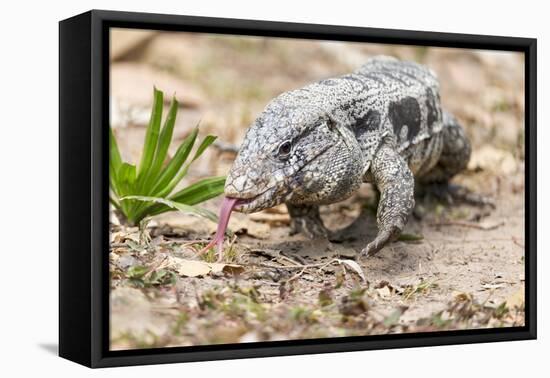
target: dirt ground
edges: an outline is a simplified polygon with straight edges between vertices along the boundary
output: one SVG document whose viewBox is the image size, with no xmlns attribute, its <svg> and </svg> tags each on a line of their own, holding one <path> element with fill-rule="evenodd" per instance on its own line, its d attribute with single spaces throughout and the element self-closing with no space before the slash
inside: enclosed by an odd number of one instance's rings
<svg viewBox="0 0 550 378">
<path fill-rule="evenodd" d="M 251 215 L 233 214 L 229 228 L 235 233 L 226 245 L 224 261 L 216 264 L 213 252 L 199 258 L 196 253 L 211 237 L 217 225 L 204 219 L 173 212 L 152 219 L 144 230 L 125 226 L 113 215 L 111 225 L 111 349 L 121 349 L 408 332 L 425 332 L 437 330 L 516 326 L 524 324 L 524 155 L 523 126 L 524 105 L 523 56 L 513 53 L 368 44 L 326 42 L 127 31 L 112 32 L 111 123 L 125 160 L 138 161 L 151 104 L 153 84 L 168 94 L 175 93 L 182 104 L 175 128 L 173 150 L 199 121 L 201 133 L 218 135 L 218 142 L 193 167 L 184 185 L 203 177 L 226 174 L 248 125 L 273 96 L 316 80 L 352 71 L 372 55 L 383 54 L 425 63 L 439 75 L 444 107 L 454 113 L 465 127 L 474 147 L 469 168 L 454 181 L 495 199 L 496 209 L 444 204 L 429 196 L 417 198 L 417 208 L 400 239 L 369 259 L 357 259 L 357 254 L 376 234 L 374 190 L 367 184 L 349 200 L 321 208 L 324 221 L 333 232 L 328 241 L 310 241 L 299 235 L 289 237 L 288 218 L 284 205 Z M 204 207 L 217 212 L 220 198 L 204 203 Z"/>
</svg>

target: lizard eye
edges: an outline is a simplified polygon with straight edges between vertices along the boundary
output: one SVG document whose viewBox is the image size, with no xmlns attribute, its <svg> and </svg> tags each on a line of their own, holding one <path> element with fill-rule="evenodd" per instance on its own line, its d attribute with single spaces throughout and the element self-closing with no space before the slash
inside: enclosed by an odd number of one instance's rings
<svg viewBox="0 0 550 378">
<path fill-rule="evenodd" d="M 287 140 L 280 145 L 278 149 L 278 157 L 283 159 L 288 157 L 290 154 L 292 146 L 291 142 Z"/>
</svg>

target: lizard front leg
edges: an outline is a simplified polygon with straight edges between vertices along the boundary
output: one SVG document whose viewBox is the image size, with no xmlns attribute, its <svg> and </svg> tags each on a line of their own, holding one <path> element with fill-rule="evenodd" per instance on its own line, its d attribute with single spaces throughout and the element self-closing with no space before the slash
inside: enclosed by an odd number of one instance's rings
<svg viewBox="0 0 550 378">
<path fill-rule="evenodd" d="M 290 226 L 291 230 L 289 234 L 293 235 L 301 232 L 310 239 L 321 238 L 326 238 L 328 234 L 328 231 L 325 227 L 321 219 L 319 211 L 319 206 L 311 205 L 294 205 L 286 203 L 291 220 Z"/>
<path fill-rule="evenodd" d="M 377 213 L 378 233 L 375 239 L 371 242 L 362 250 L 362 254 L 369 256 L 375 254 L 387 244 L 396 239 L 404 227 L 414 207 L 414 180 L 413 175 L 404 159 L 398 153 L 390 144 L 385 144 L 379 149 L 374 158 L 372 163 L 371 170 L 375 184 L 380 192 L 380 199 L 378 205 Z"/>
</svg>

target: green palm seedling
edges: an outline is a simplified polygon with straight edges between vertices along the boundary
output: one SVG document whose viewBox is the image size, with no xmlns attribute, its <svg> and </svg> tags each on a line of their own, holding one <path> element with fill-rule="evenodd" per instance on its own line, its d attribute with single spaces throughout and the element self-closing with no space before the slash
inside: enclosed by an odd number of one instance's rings
<svg viewBox="0 0 550 378">
<path fill-rule="evenodd" d="M 176 210 L 205 217 L 217 222 L 216 215 L 205 209 L 195 206 L 200 203 L 223 193 L 225 177 L 214 177 L 203 179 L 174 193 L 176 186 L 186 175 L 191 164 L 202 155 L 205 150 L 213 143 L 216 137 L 211 135 L 206 136 L 197 147 L 191 159 L 189 159 L 198 134 L 198 126 L 183 140 L 172 158 L 166 163 L 169 146 L 172 138 L 178 107 L 178 103 L 174 96 L 171 102 L 170 107 L 162 128 L 161 126 L 163 107 L 163 92 L 155 88 L 153 106 L 145 137 L 141 159 L 138 166 L 122 161 L 116 140 L 110 128 L 110 201 L 126 219 L 130 225 L 137 225 L 145 218 L 169 211 Z"/>
</svg>

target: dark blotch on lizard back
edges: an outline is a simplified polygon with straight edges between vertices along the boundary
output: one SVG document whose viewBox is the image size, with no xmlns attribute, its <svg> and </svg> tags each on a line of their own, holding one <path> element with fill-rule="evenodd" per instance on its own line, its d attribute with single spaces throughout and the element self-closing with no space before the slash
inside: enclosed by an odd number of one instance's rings
<svg viewBox="0 0 550 378">
<path fill-rule="evenodd" d="M 378 130 L 380 125 L 381 119 L 380 113 L 378 111 L 371 109 L 364 116 L 356 118 L 355 122 L 352 127 L 354 133 L 358 139 L 367 132 L 370 132 Z"/>
<path fill-rule="evenodd" d="M 393 126 L 394 132 L 397 137 L 401 136 L 400 131 L 405 124 L 408 128 L 407 140 L 410 140 L 416 136 L 420 131 L 421 117 L 420 107 L 416 99 L 412 97 L 406 97 L 399 101 L 390 103 L 388 115 Z M 400 142 L 404 142 L 401 139 Z"/>
</svg>

